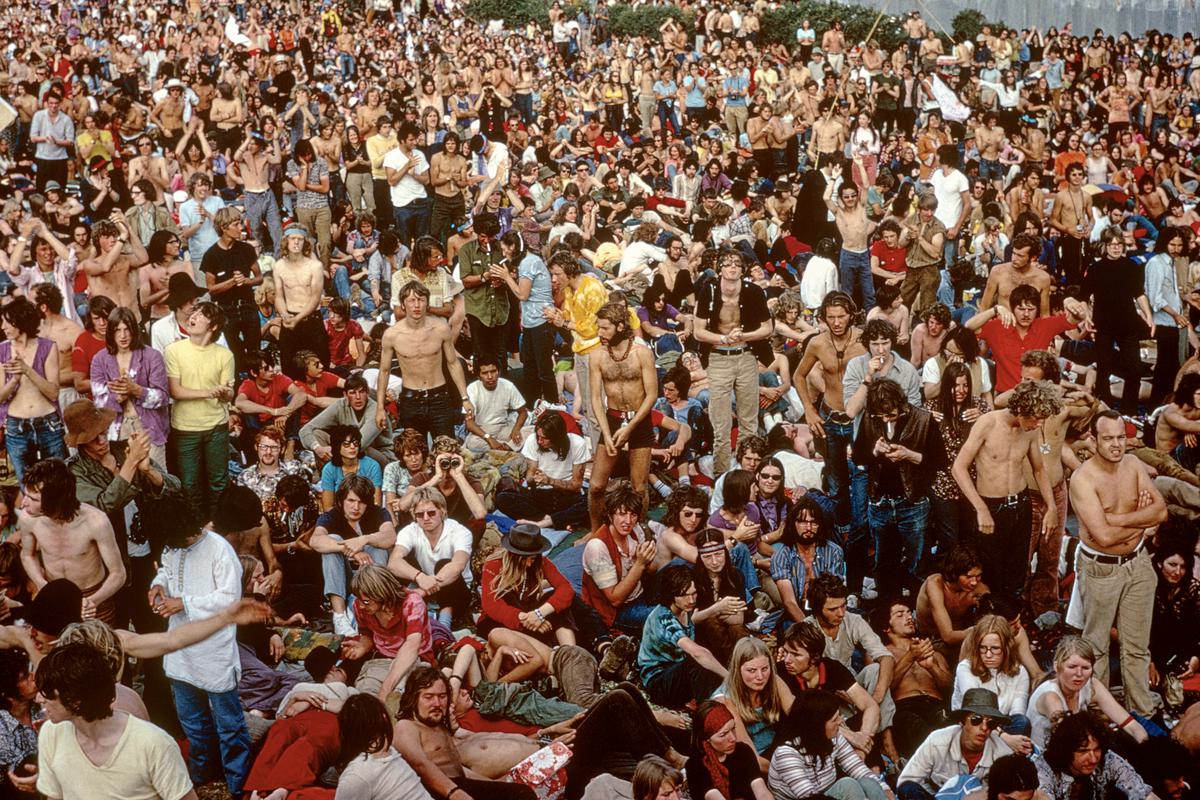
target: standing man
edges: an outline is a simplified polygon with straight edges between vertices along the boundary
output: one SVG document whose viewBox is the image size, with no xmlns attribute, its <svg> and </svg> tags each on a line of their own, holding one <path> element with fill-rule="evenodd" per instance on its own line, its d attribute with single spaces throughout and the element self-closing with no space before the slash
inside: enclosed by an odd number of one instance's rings
<svg viewBox="0 0 1200 800">
<path fill-rule="evenodd" d="M 750 84 L 749 71 L 734 60 L 731 66 L 731 74 L 723 80 L 720 95 L 725 99 L 724 110 L 724 116 L 725 128 L 733 132 L 738 136 L 746 132 L 748 117 L 748 99 Z"/>
<path fill-rule="evenodd" d="M 983 563 L 985 583 L 996 593 L 1015 600 L 1022 591 L 1028 574 L 1031 531 L 1031 507 L 1025 472 L 1027 463 L 1045 507 L 1039 536 L 1049 536 L 1057 526 L 1057 506 L 1046 472 L 1040 447 L 1043 424 L 1062 410 L 1062 399 L 1050 383 L 1028 381 L 1018 385 L 1010 395 L 1007 408 L 989 412 L 978 419 L 953 464 L 952 474 L 964 496 L 977 512 L 977 531 L 967 542 L 979 553 Z M 972 480 L 971 469 L 974 465 L 976 477 Z"/>
<path fill-rule="evenodd" d="M 1082 277 L 1084 247 L 1093 224 L 1092 213 L 1092 197 L 1083 191 L 1086 175 L 1085 167 L 1077 162 L 1066 167 L 1067 185 L 1054 196 L 1049 221 L 1050 225 L 1060 233 L 1057 242 L 1057 261 L 1061 276 L 1068 285 L 1078 285 Z"/>
<path fill-rule="evenodd" d="M 941 277 L 947 232 L 946 226 L 937 218 L 938 200 L 932 193 L 924 193 L 917 197 L 917 209 L 904 222 L 899 243 L 907 247 L 906 257 L 907 269 L 901 287 L 902 302 L 915 314 L 921 314 L 936 303 Z"/>
<path fill-rule="evenodd" d="M 860 203 L 858 187 L 851 182 L 843 182 L 839 190 L 839 202 L 835 202 L 832 198 L 834 182 L 828 184 L 825 200 L 827 207 L 834 216 L 843 241 L 839 259 L 839 281 L 841 290 L 854 297 L 856 287 L 861 298 L 861 307 L 869 309 L 875 306 L 874 283 L 871 274 L 868 241 L 876 225 L 867 218 L 866 205 Z"/>
<path fill-rule="evenodd" d="M 29 142 L 35 145 L 36 184 L 38 192 L 44 192 L 47 182 L 53 180 L 64 186 L 68 183 L 69 148 L 75 145 L 75 128 L 71 117 L 61 110 L 62 96 L 57 89 L 45 94 L 44 107 L 35 112 L 31 124 Z"/>
<path fill-rule="evenodd" d="M 738 436 L 742 437 L 757 434 L 759 403 L 759 362 L 768 363 L 771 359 L 768 340 L 774 329 L 763 289 L 747 279 L 745 258 L 737 251 L 726 251 L 717 256 L 719 280 L 707 282 L 698 293 L 694 336 L 703 348 L 702 355 L 707 355 L 711 397 L 710 412 L 714 433 L 714 471 L 721 475 L 729 468 L 732 452 L 731 435 L 734 392 L 737 398 Z"/>
<path fill-rule="evenodd" d="M 1155 409 L 1175 387 L 1175 381 L 1181 358 L 1180 346 L 1181 332 L 1186 339 L 1191 327 L 1186 306 L 1181 296 L 1176 265 L 1185 252 L 1188 235 L 1182 227 L 1167 227 L 1155 241 L 1155 254 L 1145 265 L 1145 292 L 1153 317 L 1156 345 L 1156 361 L 1148 407 Z"/>
<path fill-rule="evenodd" d="M 295 354 L 302 350 L 312 350 L 325 362 L 329 357 L 328 337 L 320 312 L 320 308 L 325 272 L 320 262 L 312 257 L 312 246 L 306 229 L 298 225 L 291 225 L 284 232 L 284 258 L 276 263 L 272 272 L 275 289 L 275 304 L 283 325 L 280 334 L 280 359 L 286 375 L 294 380 L 303 380 L 305 370 L 295 363 Z"/>
<path fill-rule="evenodd" d="M 239 373 L 250 370 L 250 356 L 258 352 L 261 335 L 258 312 L 253 287 L 261 284 L 262 280 L 255 248 L 242 240 L 245 229 L 241 212 L 233 207 L 223 207 L 214 215 L 213 222 L 219 236 L 218 240 L 205 254 L 200 266 L 205 278 L 209 293 L 226 315 L 226 336 Z"/>
<path fill-rule="evenodd" d="M 431 207 L 426 188 L 430 181 L 429 164 L 423 152 L 416 148 L 419 132 L 414 124 L 406 121 L 400 125 L 398 135 L 398 146 L 386 154 L 382 163 L 390 190 L 390 195 L 397 235 L 403 245 L 411 247 L 417 238 L 428 233 Z"/>
<path fill-rule="evenodd" d="M 403 387 L 398 402 L 400 427 L 413 428 L 425 435 L 454 437 L 455 426 L 466 416 L 474 416 L 474 407 L 467 394 L 464 373 L 453 343 L 449 325 L 442 320 L 426 315 L 430 290 L 418 281 L 410 281 L 401 288 L 399 298 L 406 315 L 385 331 L 382 341 L 376 403 L 375 422 L 380 431 L 388 430 L 385 406 L 393 353 L 396 358 Z M 447 371 L 453 382 L 453 388 L 445 382 Z"/>
<path fill-rule="evenodd" d="M 868 521 L 874 541 L 875 561 L 873 573 L 876 577 L 878 591 L 885 597 L 897 596 L 903 587 L 915 593 L 919 586 L 930 503 L 929 492 L 935 474 L 946 466 L 946 453 L 940 430 L 928 410 L 913 406 L 898 383 L 887 378 L 870 381 L 866 401 L 867 414 L 860 426 L 854 446 L 854 462 L 868 471 Z M 906 579 L 897 568 L 901 564 L 906 568 Z"/>
<path fill-rule="evenodd" d="M 877 318 L 867 323 L 862 332 L 861 341 L 868 351 L 852 359 L 847 364 L 842 382 L 845 412 L 848 417 L 861 423 L 860 416 L 867 404 L 868 389 L 874 382 L 885 379 L 895 382 L 902 390 L 910 404 L 919 407 L 923 405 L 921 381 L 920 375 L 908 360 L 898 357 L 894 350 L 898 334 L 896 328 L 885 319 Z"/>
<path fill-rule="evenodd" d="M 206 172 L 196 171 L 188 180 L 188 190 L 191 197 L 179 207 L 179 237 L 187 242 L 188 255 L 193 264 L 201 263 L 205 252 L 218 240 L 218 234 L 213 223 L 214 214 L 225 205 L 221 198 L 212 193 L 212 180 Z"/>
<path fill-rule="evenodd" d="M 1037 263 L 1042 250 L 1041 237 L 1022 232 L 1014 236 L 1011 245 L 1011 263 L 995 265 L 989 274 L 985 290 L 978 308 L 982 312 L 998 304 L 1014 310 L 1010 303 L 1011 292 L 1018 286 L 1027 285 L 1036 289 L 1040 297 L 1040 316 L 1050 315 L 1050 297 L 1053 280 L 1050 274 Z"/>
<path fill-rule="evenodd" d="M 245 211 L 250 230 L 250 238 L 260 240 L 260 227 L 265 223 L 271 244 L 272 256 L 279 259 L 282 240 L 282 227 L 279 207 L 269 184 L 269 171 L 272 166 L 278 167 L 282 161 L 276 141 L 272 140 L 269 146 L 261 133 L 251 132 L 234 154 L 233 159 L 236 165 L 236 175 L 243 188 Z"/>
<path fill-rule="evenodd" d="M 959 152 L 955 144 L 943 144 L 937 148 L 938 167 L 928 179 L 933 188 L 937 203 L 935 214 L 946 229 L 944 248 L 944 269 L 948 270 L 955 262 L 957 255 L 957 242 L 970 215 L 972 206 L 969 180 L 959 169 Z"/>
<path fill-rule="evenodd" d="M 168 459 L 173 466 L 172 473 L 178 475 L 192 507 L 206 520 L 215 506 L 215 500 L 225 489 L 228 479 L 228 405 L 234 398 L 235 367 L 232 351 L 214 342 L 224 324 L 224 313 L 215 303 L 205 302 L 197 305 L 186 322 L 187 338 L 165 347 L 165 360 L 169 389 L 173 402 L 171 406 L 171 429 L 168 440 Z"/>
<path fill-rule="evenodd" d="M 251 743 L 237 688 L 241 673 L 235 625 L 229 623 L 204 640 L 163 656 L 163 667 L 171 685 L 176 711 L 189 743 L 188 767 L 194 783 L 203 784 L 222 771 L 230 794 L 240 796 L 251 765 Z M 242 568 L 233 546 L 222 536 L 201 526 L 189 504 L 170 496 L 159 502 L 159 512 L 173 521 L 165 539 L 161 565 L 152 583 L 148 598 L 153 611 L 168 621 L 168 631 L 173 632 L 187 623 L 216 616 L 241 598 Z"/>
<path fill-rule="evenodd" d="M 849 487 L 850 483 L 848 453 L 853 433 L 853 419 L 847 415 L 843 389 L 843 375 L 849 360 L 865 354 L 866 349 L 861 340 L 861 331 L 852 324 L 855 307 L 851 298 L 843 292 L 830 292 L 822 302 L 817 315 L 825 328 L 809 341 L 793 378 L 793 383 L 801 399 L 807 423 L 816 439 L 824 441 L 825 477 L 827 492 L 836 502 L 836 523 L 842 536 L 849 530 L 851 519 Z M 814 399 L 810 382 L 813 371 L 818 366 L 823 395 Z"/>
<path fill-rule="evenodd" d="M 383 163 L 386 156 L 399 145 L 391 117 L 385 114 L 379 117 L 376 123 L 376 132 L 368 136 L 365 143 L 367 155 L 370 163 L 373 186 L 374 211 L 377 220 L 385 222 L 393 220 L 393 211 L 391 201 L 391 186 Z"/>
<path fill-rule="evenodd" d="M 655 443 L 655 427 L 649 415 L 658 394 L 657 374 L 652 351 L 637 341 L 630 328 L 628 309 L 624 302 L 611 302 L 597 311 L 597 329 L 602 347 L 598 348 L 590 372 L 589 390 L 592 407 L 596 413 L 603 446 L 596 449 L 589 489 L 589 511 L 592 531 L 596 531 L 604 522 L 604 505 L 609 476 L 622 450 L 628 448 L 629 475 L 634 490 L 642 499 L 643 509 L 648 505 L 647 485 L 652 448 Z"/>
<path fill-rule="evenodd" d="M 63 314 L 63 297 L 59 289 L 53 284 L 46 283 L 34 285 L 31 298 L 43 318 L 39 331 L 39 335 L 54 342 L 58 355 L 59 366 L 58 377 L 58 398 L 59 408 L 65 410 L 69 404 L 80 397 L 74 386 L 74 376 L 71 364 L 74 343 L 83 331 L 82 326 Z"/>
<path fill-rule="evenodd" d="M 495 214 L 488 212 L 475 215 L 473 225 L 476 237 L 462 246 L 458 253 L 459 270 L 464 290 L 466 316 L 471 340 L 475 365 L 488 361 L 498 364 L 502 375 L 507 371 L 506 327 L 511 307 L 509 292 L 505 282 L 491 276 L 491 267 L 503 258 L 499 242 L 500 222 Z"/>
<path fill-rule="evenodd" d="M 25 495 L 23 511 L 18 523 L 21 536 L 21 562 L 35 589 L 39 591 L 51 580 L 68 579 L 79 588 L 83 596 L 82 615 L 84 619 L 98 618 L 112 625 L 116 625 L 116 595 L 125 584 L 126 571 L 111 523 L 103 512 L 91 506 L 81 505 L 77 497 L 75 476 L 63 460 L 52 458 L 34 463 L 24 475 L 22 485 Z"/>
<path fill-rule="evenodd" d="M 1076 557 L 1076 581 L 1068 610 L 1067 623 L 1083 629 L 1083 636 L 1096 653 L 1096 676 L 1107 684 L 1111 630 L 1115 622 L 1119 640 L 1121 671 L 1127 706 L 1136 713 L 1151 717 L 1158 703 L 1149 690 L 1149 640 L 1157 578 L 1144 544 L 1147 531 L 1167 519 L 1166 505 L 1146 470 L 1135 457 L 1126 454 L 1127 432 L 1125 422 L 1115 411 L 1107 410 L 1094 417 L 1091 427 L 1096 440 L 1096 454 L 1074 473 L 1069 485 L 1070 502 L 1079 520 L 1080 545 Z"/>
<path fill-rule="evenodd" d="M 293 157 L 287 165 L 287 177 L 297 191 L 294 199 L 295 205 L 296 221 L 317 239 L 317 252 L 321 265 L 328 268 L 331 249 L 331 212 L 329 204 L 330 175 L 325 159 L 318 157 L 309 138 L 296 143 Z"/>
<path fill-rule="evenodd" d="M 115 305 L 131 308 L 140 320 L 140 308 L 137 300 L 134 282 L 130 280 L 130 272 L 147 264 L 148 254 L 138 238 L 132 235 L 123 216 L 114 212 L 112 219 L 101 219 L 91 227 L 95 256 L 79 262 L 79 269 L 87 275 L 90 298 L 102 296 L 109 298 Z M 126 255 L 126 245 L 130 249 Z"/>
<path fill-rule="evenodd" d="M 596 313 L 608 301 L 608 292 L 598 278 L 583 271 L 578 259 L 570 252 L 556 252 L 549 263 L 553 292 L 561 291 L 563 299 L 561 308 L 546 308 L 547 319 L 557 327 L 565 327 L 571 332 L 577 393 L 582 401 L 580 411 L 592 424 L 594 447 L 598 434 L 597 414 L 590 401 L 590 359 L 601 345 L 596 327 Z"/>
</svg>

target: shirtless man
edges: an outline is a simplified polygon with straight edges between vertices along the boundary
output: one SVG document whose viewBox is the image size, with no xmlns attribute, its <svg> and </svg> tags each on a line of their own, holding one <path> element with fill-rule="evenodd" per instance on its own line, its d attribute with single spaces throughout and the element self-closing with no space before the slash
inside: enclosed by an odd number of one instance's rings
<svg viewBox="0 0 1200 800">
<path fill-rule="evenodd" d="M 376 423 L 379 430 L 388 431 L 386 408 L 388 380 L 394 353 L 402 381 L 402 390 L 398 402 L 400 428 L 414 428 L 423 434 L 454 436 L 454 429 L 463 416 L 473 417 L 474 408 L 467 394 L 464 373 L 453 343 L 450 326 L 444 320 L 427 314 L 430 292 L 420 281 L 411 281 L 400 288 L 399 299 L 405 313 L 404 317 L 388 328 L 382 339 L 379 377 L 376 400 Z M 448 369 L 453 388 L 446 383 L 444 365 Z M 455 389 L 461 401 L 454 401 Z"/>
<path fill-rule="evenodd" d="M 312 256 L 312 246 L 306 229 L 294 223 L 284 233 L 285 256 L 276 263 L 272 273 L 275 290 L 275 305 L 281 319 L 280 346 L 281 363 L 290 378 L 303 378 L 303 371 L 296 372 L 295 354 L 304 349 L 319 353 L 329 353 L 328 337 L 319 311 L 324 283 L 324 269 L 320 261 Z"/>
<path fill-rule="evenodd" d="M 395 726 L 392 744 L 417 774 L 426 788 L 435 796 L 448 798 L 452 794 L 459 800 L 532 800 L 534 790 L 519 784 L 483 781 L 466 777 L 463 759 L 450 728 L 449 681 L 433 667 L 419 666 L 409 675 L 399 703 L 399 719 Z"/>
<path fill-rule="evenodd" d="M 874 628 L 886 639 L 885 645 L 894 658 L 894 668 L 890 685 L 890 691 L 895 707 L 893 718 L 884 732 L 881 748 L 895 761 L 912 755 L 929 733 L 941 726 L 943 698 L 949 695 L 954 679 L 953 672 L 930 638 L 919 638 L 911 609 L 903 600 L 885 605 L 880 604 L 872 621 Z"/>
<path fill-rule="evenodd" d="M 827 165 L 833 166 L 841 159 L 846 141 L 846 130 L 841 121 L 834 114 L 834 98 L 826 98 L 819 103 L 818 110 L 820 117 L 812 124 L 812 134 L 808 149 L 808 155 L 811 167 L 821 168 Z"/>
<path fill-rule="evenodd" d="M 93 225 L 92 236 L 97 251 L 95 256 L 80 263 L 80 268 L 87 274 L 90 296 L 108 296 L 117 306 L 131 308 L 140 321 L 140 311 L 136 298 L 135 282 L 131 280 L 131 270 L 135 270 L 148 263 L 149 257 L 139 238 L 131 234 L 124 216 L 119 212 L 114 212 L 109 220 L 102 220 Z M 124 254 L 126 244 L 129 248 L 129 255 Z"/>
<path fill-rule="evenodd" d="M 1156 573 L 1144 544 L 1145 535 L 1167 518 L 1166 504 L 1139 460 L 1127 454 L 1126 424 L 1118 413 L 1108 409 L 1095 417 L 1091 426 L 1096 442 L 1096 455 L 1074 472 L 1069 488 L 1071 505 L 1079 520 L 1080 545 L 1076 557 L 1076 582 L 1067 614 L 1067 624 L 1083 629 L 1083 636 L 1097 655 L 1094 675 L 1107 684 L 1111 631 L 1115 621 L 1119 642 L 1121 671 L 1127 707 L 1136 714 L 1152 715 L 1157 707 L 1156 697 L 1149 692 L 1149 640 L 1157 580 Z"/>
<path fill-rule="evenodd" d="M 170 187 L 170 178 L 165 157 L 154 152 L 154 143 L 149 135 L 141 135 L 137 141 L 137 149 L 138 155 L 130 160 L 127 185 L 132 186 L 139 180 L 144 179 L 149 180 L 155 189 L 154 203 L 164 202 L 164 192 Z"/>
<path fill-rule="evenodd" d="M 340 178 L 342 146 L 342 140 L 334 135 L 334 124 L 332 119 L 323 118 L 319 121 L 318 136 L 311 137 L 310 141 L 318 158 L 325 158 L 329 173 L 331 184 L 330 191 L 335 198 L 340 196 L 344 188 Z"/>
<path fill-rule="evenodd" d="M 80 397 L 75 388 L 73 371 L 71 365 L 71 357 L 75 341 L 83 331 L 83 327 L 69 318 L 62 315 L 63 301 L 62 293 L 53 284 L 39 284 L 33 288 L 32 301 L 44 317 L 39 330 L 39 336 L 51 339 L 54 343 L 58 353 L 59 408 L 64 409 L 72 402 Z"/>
<path fill-rule="evenodd" d="M 976 423 L 954 462 L 952 474 L 964 496 L 976 510 L 977 532 L 967 540 L 977 548 L 983 562 L 985 579 L 993 592 L 1014 599 L 1023 590 L 1029 568 L 1029 561 L 1018 556 L 1029 552 L 1031 532 L 1031 506 L 1025 473 L 1026 461 L 1046 507 L 1040 535 L 1046 536 L 1058 526 L 1057 507 L 1044 465 L 1045 442 L 1043 424 L 1062 410 L 1062 401 L 1054 387 L 1047 383 L 1030 381 L 1018 384 L 1009 397 L 1008 407 L 984 414 Z M 970 472 L 973 465 L 978 476 L 973 481 Z"/>
<path fill-rule="evenodd" d="M 941 649 L 950 660 L 957 664 L 960 644 L 969 632 L 973 623 L 973 612 L 980 598 L 990 591 L 982 579 L 982 565 L 978 556 L 970 547 L 959 545 L 949 550 L 942 561 L 941 571 L 926 578 L 918 593 L 916 604 L 916 618 L 920 629 L 928 635 L 938 638 L 945 646 Z"/>
<path fill-rule="evenodd" d="M 149 121 L 153 123 L 159 128 L 165 147 L 174 148 L 184 133 L 184 87 L 180 81 L 173 79 L 167 83 L 167 95 L 154 106 L 149 115 Z"/>
<path fill-rule="evenodd" d="M 1040 316 L 1050 316 L 1050 296 L 1053 280 L 1049 273 L 1039 265 L 1037 260 L 1041 253 L 1042 245 L 1039 237 L 1026 233 L 1019 233 L 1012 240 L 1012 255 L 1010 263 L 996 265 L 989 275 L 979 309 L 984 311 L 998 304 L 1010 308 L 1009 297 L 1013 288 L 1020 285 L 1030 285 L 1038 290 L 1040 297 Z"/>
<path fill-rule="evenodd" d="M 1155 428 L 1155 448 L 1137 447 L 1129 451 L 1160 473 L 1200 486 L 1200 480 L 1194 470 L 1200 458 L 1200 447 L 1197 440 L 1200 435 L 1200 373 L 1185 371 L 1178 380 L 1172 402 L 1159 413 Z"/>
<path fill-rule="evenodd" d="M 866 204 L 861 202 L 857 186 L 849 182 L 842 183 L 838 191 L 840 203 L 832 199 L 833 185 L 832 180 L 826 189 L 825 198 L 826 205 L 835 218 L 836 224 L 842 238 L 842 247 L 839 259 L 839 284 L 842 290 L 853 297 L 857 288 L 863 308 L 869 309 L 875 306 L 874 284 L 870 268 L 869 238 L 877 225 L 868 219 Z"/>
<path fill-rule="evenodd" d="M 91 506 L 81 505 L 76 496 L 76 479 L 63 460 L 45 459 L 31 466 L 23 478 L 24 502 L 18 525 L 22 565 L 37 591 L 51 580 L 68 579 L 79 587 L 83 595 L 82 614 L 84 619 L 97 618 L 113 626 L 116 620 L 115 596 L 125 583 L 126 573 L 111 524 L 106 514 Z"/>
<path fill-rule="evenodd" d="M 1026 212 L 1032 213 L 1040 223 L 1044 218 L 1045 194 L 1040 187 L 1040 175 L 1037 169 L 1028 168 L 1006 193 L 1005 200 L 1008 205 L 1011 217 L 1015 220 Z"/>
<path fill-rule="evenodd" d="M 652 447 L 655 441 L 654 426 L 649 415 L 659 392 L 653 352 L 638 342 L 629 327 L 628 309 L 623 300 L 603 305 L 597 312 L 597 331 L 601 346 L 594 351 L 589 372 L 589 390 L 591 406 L 596 412 L 603 446 L 595 450 L 588 500 L 591 530 L 595 531 L 607 522 L 604 500 L 610 474 L 622 451 L 628 449 L 629 474 L 633 489 L 643 497 L 645 509 Z"/>
<path fill-rule="evenodd" d="M 815 437 L 825 441 L 824 455 L 828 467 L 826 471 L 827 491 L 837 501 L 837 523 L 844 527 L 850 524 L 849 483 L 847 452 L 853 433 L 853 423 L 845 410 L 842 381 L 846 366 L 851 359 L 867 352 L 861 341 L 861 330 L 851 325 L 855 309 L 852 299 L 843 292 L 832 292 L 823 299 L 817 315 L 826 328 L 810 339 L 793 377 L 793 383 L 801 399 L 807 423 Z M 825 391 L 819 399 L 814 399 L 809 380 L 816 365 Z"/>
<path fill-rule="evenodd" d="M 1086 177 L 1086 170 L 1082 164 L 1074 163 L 1065 168 L 1068 185 L 1054 196 L 1049 222 L 1051 226 L 1060 232 L 1057 242 L 1059 270 L 1065 274 L 1068 285 L 1077 284 L 1082 280 L 1082 263 L 1084 247 L 1093 225 L 1091 196 L 1084 192 L 1082 188 Z"/>
<path fill-rule="evenodd" d="M 999 162 L 1000 153 L 1005 137 L 1004 129 L 998 124 L 998 114 L 993 111 L 989 111 L 984 114 L 982 125 L 975 129 L 976 142 L 980 155 L 979 178 L 986 180 L 991 180 L 998 190 L 1002 190 L 1006 170 Z"/>
<path fill-rule="evenodd" d="M 272 140 L 269 145 L 262 135 L 251 132 L 235 152 L 233 158 L 236 169 L 231 171 L 234 182 L 242 185 L 245 195 L 245 211 L 251 238 L 261 241 L 259 227 L 265 223 L 270 236 L 273 256 L 278 260 L 283 237 L 279 207 L 269 186 L 269 170 L 271 166 L 279 166 L 282 160 L 278 148 L 278 141 Z"/>
</svg>

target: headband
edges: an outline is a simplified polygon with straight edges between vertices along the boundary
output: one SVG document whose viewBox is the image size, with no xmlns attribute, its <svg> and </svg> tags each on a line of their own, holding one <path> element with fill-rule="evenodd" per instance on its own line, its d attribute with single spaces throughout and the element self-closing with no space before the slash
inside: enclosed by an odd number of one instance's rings
<svg viewBox="0 0 1200 800">
<path fill-rule="evenodd" d="M 711 708 L 702 721 L 702 729 L 705 740 L 714 735 L 729 722 L 733 720 L 732 714 L 724 704 L 716 704 Z"/>
</svg>

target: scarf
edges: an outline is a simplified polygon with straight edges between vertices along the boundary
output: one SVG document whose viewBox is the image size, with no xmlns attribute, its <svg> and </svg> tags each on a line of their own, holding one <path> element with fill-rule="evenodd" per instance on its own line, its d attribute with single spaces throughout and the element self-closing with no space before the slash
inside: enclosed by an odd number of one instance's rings
<svg viewBox="0 0 1200 800">
<path fill-rule="evenodd" d="M 724 704 L 715 704 L 702 721 L 703 745 L 703 762 L 712 780 L 713 788 L 717 789 L 723 797 L 731 797 L 729 783 L 730 777 L 728 768 L 721 760 L 708 740 L 729 722 L 733 720 L 732 714 Z"/>
</svg>

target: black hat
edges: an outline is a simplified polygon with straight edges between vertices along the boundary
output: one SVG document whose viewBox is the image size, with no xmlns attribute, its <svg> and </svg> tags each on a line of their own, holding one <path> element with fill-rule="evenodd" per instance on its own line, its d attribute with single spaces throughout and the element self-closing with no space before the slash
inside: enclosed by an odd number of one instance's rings
<svg viewBox="0 0 1200 800">
<path fill-rule="evenodd" d="M 338 657 L 332 650 L 323 646 L 317 646 L 312 649 L 303 661 L 304 668 L 315 682 L 323 682 L 332 668 L 337 665 Z"/>
<path fill-rule="evenodd" d="M 34 598 L 25 614 L 25 620 L 34 629 L 44 634 L 57 637 L 68 625 L 81 622 L 83 594 L 77 585 L 66 579 L 58 579 L 46 583 Z"/>
<path fill-rule="evenodd" d="M 185 273 L 175 273 L 168 279 L 168 294 L 166 302 L 170 309 L 176 310 L 189 301 L 204 295 L 206 291 L 198 286 L 190 276 Z"/>
<path fill-rule="evenodd" d="M 993 691 L 982 688 L 974 688 L 966 691 L 963 698 L 961 707 L 956 712 L 957 718 L 960 720 L 970 714 L 977 714 L 1006 723 L 1009 719 L 1008 715 L 1003 714 L 998 707 L 998 697 Z"/>
<path fill-rule="evenodd" d="M 541 555 L 551 547 L 549 540 L 543 536 L 539 527 L 530 523 L 520 523 L 513 526 L 506 536 L 502 537 L 502 546 L 509 552 L 519 556 L 528 556 Z"/>
</svg>

